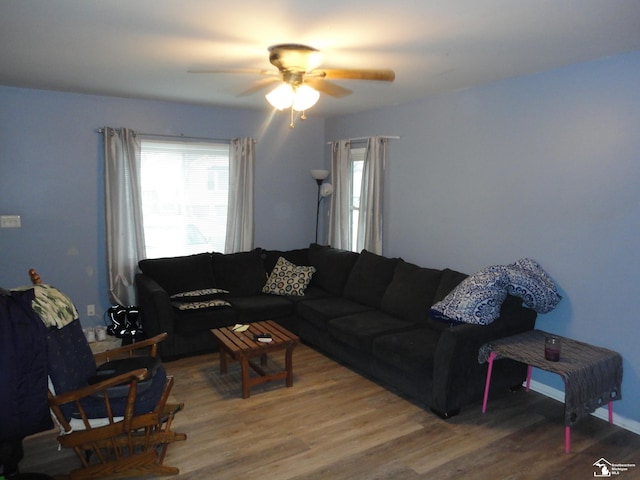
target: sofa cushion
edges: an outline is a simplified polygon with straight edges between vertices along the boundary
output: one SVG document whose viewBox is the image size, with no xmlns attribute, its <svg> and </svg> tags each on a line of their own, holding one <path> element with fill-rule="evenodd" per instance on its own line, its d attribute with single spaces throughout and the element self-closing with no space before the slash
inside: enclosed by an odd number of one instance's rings
<svg viewBox="0 0 640 480">
<path fill-rule="evenodd" d="M 155 281 L 170 295 L 182 292 L 215 287 L 215 279 L 211 264 L 211 254 L 207 253 L 193 255 L 151 259 L 146 259 L 139 261 L 138 265 L 143 274 L 151 278 Z"/>
<path fill-rule="evenodd" d="M 228 290 L 232 296 L 247 296 L 259 294 L 265 284 L 267 277 L 261 256 L 261 249 L 255 249 L 251 251 L 228 254 L 213 253 L 213 270 L 217 283 L 218 287 Z"/>
<path fill-rule="evenodd" d="M 352 347 L 362 350 L 370 351 L 372 340 L 377 336 L 382 334 L 396 332 L 415 327 L 412 323 L 397 318 L 377 310 L 372 310 L 329 320 L 327 326 L 331 336 Z"/>
<path fill-rule="evenodd" d="M 275 266 L 279 258 L 282 257 L 294 264 L 300 266 L 306 266 L 310 265 L 309 260 L 309 248 L 304 248 L 302 249 L 298 249 L 285 251 L 275 250 L 263 250 L 261 255 L 263 260 L 264 266 L 267 273 L 270 274 Z"/>
<path fill-rule="evenodd" d="M 442 271 L 442 276 L 439 284 L 433 299 L 433 304 L 442 300 L 458 285 L 469 275 L 447 268 Z"/>
<path fill-rule="evenodd" d="M 277 262 L 268 278 L 266 283 L 262 290 L 263 293 L 279 295 L 303 296 L 306 289 L 311 280 L 312 276 L 315 271 L 315 267 L 309 266 L 298 266 L 292 263 L 283 257 L 280 257 Z"/>
<path fill-rule="evenodd" d="M 287 296 L 287 299 L 294 303 L 298 303 L 305 302 L 309 300 L 333 297 L 333 296 L 324 290 L 318 287 L 313 285 L 309 285 L 305 290 L 303 296 Z"/>
<path fill-rule="evenodd" d="M 371 349 L 373 356 L 402 370 L 410 373 L 423 372 L 425 376 L 432 377 L 436 347 L 440 337 L 440 333 L 428 328 L 420 328 L 378 336 L 373 340 Z"/>
<path fill-rule="evenodd" d="M 242 297 L 230 297 L 228 300 L 238 315 L 238 319 L 241 323 L 248 322 L 272 319 L 276 319 L 293 315 L 296 306 L 285 297 L 262 294 L 257 295 Z"/>
<path fill-rule="evenodd" d="M 311 283 L 334 295 L 342 295 L 343 290 L 353 266 L 359 256 L 357 253 L 314 244 L 311 244 L 309 248 L 309 264 L 316 268 L 316 272 L 313 277 Z"/>
<path fill-rule="evenodd" d="M 177 334 L 190 334 L 211 335 L 209 331 L 211 329 L 235 324 L 239 315 L 234 311 L 232 307 L 227 306 L 211 309 L 179 310 L 173 307 L 174 317 L 174 329 Z"/>
<path fill-rule="evenodd" d="M 381 307 L 385 312 L 413 322 L 424 322 L 428 317 L 428 311 L 433 302 L 442 274 L 441 270 L 420 267 L 414 264 L 399 259 L 395 268 L 393 277 L 383 296 Z"/>
<path fill-rule="evenodd" d="M 363 250 L 352 269 L 344 289 L 344 296 L 357 301 L 376 308 L 380 307 L 384 293 L 393 278 L 394 271 L 398 260 L 397 258 L 388 258 Z"/>
<path fill-rule="evenodd" d="M 329 297 L 325 298 L 321 298 L 300 302 L 298 303 L 296 312 L 298 316 L 309 322 L 317 328 L 323 331 L 327 331 L 327 322 L 332 319 L 361 312 L 372 310 L 371 307 L 340 297 Z"/>
</svg>

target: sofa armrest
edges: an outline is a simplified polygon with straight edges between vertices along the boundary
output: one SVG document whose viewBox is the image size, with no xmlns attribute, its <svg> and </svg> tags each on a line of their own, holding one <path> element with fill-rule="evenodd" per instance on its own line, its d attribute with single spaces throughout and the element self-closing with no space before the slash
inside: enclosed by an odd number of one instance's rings
<svg viewBox="0 0 640 480">
<path fill-rule="evenodd" d="M 135 283 L 137 295 L 137 300 L 141 308 L 142 314 L 142 324 L 144 332 L 147 337 L 152 337 L 165 332 L 171 337 L 174 333 L 174 318 L 171 303 L 168 293 L 155 281 L 149 277 L 143 274 L 137 274 L 135 278 Z"/>
<path fill-rule="evenodd" d="M 509 297 L 502 307 L 500 317 L 490 324 L 485 326 L 468 324 L 460 325 L 443 330 L 437 345 L 434 359 L 433 386 L 434 409 L 445 414 L 451 410 L 459 409 L 461 405 L 476 397 L 481 398 L 482 388 L 485 380 L 486 366 L 478 363 L 478 353 L 481 346 L 489 341 L 513 335 L 533 329 L 535 325 L 536 313 L 532 310 L 521 307 L 521 300 L 514 297 Z"/>
</svg>

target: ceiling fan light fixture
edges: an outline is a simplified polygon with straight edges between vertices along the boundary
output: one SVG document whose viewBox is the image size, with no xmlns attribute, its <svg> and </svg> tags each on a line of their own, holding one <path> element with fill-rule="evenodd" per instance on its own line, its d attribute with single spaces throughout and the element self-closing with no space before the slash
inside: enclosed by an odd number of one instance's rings
<svg viewBox="0 0 640 480">
<path fill-rule="evenodd" d="M 294 86 L 288 83 L 283 83 L 277 87 L 265 96 L 268 102 L 275 108 L 279 110 L 283 110 L 291 107 L 296 111 L 304 111 L 316 104 L 320 95 L 318 91 L 306 85 Z"/>
<path fill-rule="evenodd" d="M 295 95 L 293 87 L 289 84 L 283 83 L 277 87 L 269 93 L 264 96 L 270 104 L 275 108 L 279 110 L 283 110 L 291 107 L 294 103 L 294 97 Z"/>
<path fill-rule="evenodd" d="M 315 105 L 319 99 L 320 93 L 316 90 L 306 85 L 301 85 L 296 88 L 294 97 L 292 107 L 295 111 L 303 111 L 308 109 Z"/>
</svg>

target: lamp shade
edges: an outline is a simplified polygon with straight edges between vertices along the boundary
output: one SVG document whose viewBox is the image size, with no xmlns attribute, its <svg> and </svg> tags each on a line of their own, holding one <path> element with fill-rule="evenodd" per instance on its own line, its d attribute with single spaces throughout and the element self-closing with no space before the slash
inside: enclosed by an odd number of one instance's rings
<svg viewBox="0 0 640 480">
<path fill-rule="evenodd" d="M 291 85 L 286 83 L 282 83 L 281 85 L 277 87 L 269 93 L 264 96 L 270 104 L 276 109 L 281 110 L 291 107 L 294 102 L 294 91 Z"/>
<path fill-rule="evenodd" d="M 320 93 L 314 89 L 306 85 L 294 86 L 288 83 L 283 83 L 264 96 L 275 109 L 282 110 L 292 107 L 296 111 L 303 111 L 313 106 L 319 99 Z"/>
<path fill-rule="evenodd" d="M 333 192 L 333 188 L 332 184 L 328 183 L 323 183 L 320 188 L 320 196 L 322 197 L 326 197 L 332 194 Z"/>
<path fill-rule="evenodd" d="M 295 90 L 293 101 L 293 109 L 296 111 L 302 111 L 306 110 L 316 104 L 319 98 L 320 93 L 314 89 L 306 85 L 299 85 Z"/>
<path fill-rule="evenodd" d="M 323 180 L 327 178 L 329 174 L 329 170 L 318 169 L 314 169 L 310 171 L 312 176 L 315 180 Z"/>
</svg>

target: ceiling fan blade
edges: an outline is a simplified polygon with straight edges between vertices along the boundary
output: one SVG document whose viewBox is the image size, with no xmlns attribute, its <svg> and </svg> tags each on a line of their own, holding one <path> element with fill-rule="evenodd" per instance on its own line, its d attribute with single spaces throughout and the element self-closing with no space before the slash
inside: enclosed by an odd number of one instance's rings
<svg viewBox="0 0 640 480">
<path fill-rule="evenodd" d="M 268 87 L 273 84 L 281 81 L 280 79 L 275 77 L 270 77 L 272 78 L 267 78 L 261 79 L 253 83 L 251 87 L 237 95 L 239 97 L 252 95 L 253 94 Z"/>
<path fill-rule="evenodd" d="M 265 75 L 273 76 L 281 74 L 276 70 L 253 69 L 245 68 L 241 68 L 239 69 L 192 69 L 188 70 L 188 73 L 203 74 L 244 74 Z"/>
<path fill-rule="evenodd" d="M 395 72 L 390 69 L 318 69 L 309 73 L 312 75 L 316 75 L 328 79 L 366 80 L 385 81 L 393 81 L 395 78 Z"/>
<path fill-rule="evenodd" d="M 304 81 L 305 84 L 313 88 L 318 91 L 334 97 L 339 98 L 349 95 L 353 92 L 352 91 L 328 81 L 323 78 L 306 77 Z"/>
</svg>

